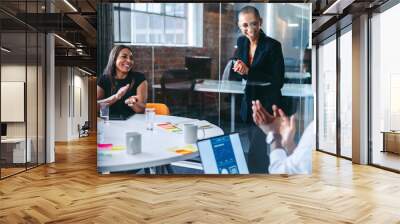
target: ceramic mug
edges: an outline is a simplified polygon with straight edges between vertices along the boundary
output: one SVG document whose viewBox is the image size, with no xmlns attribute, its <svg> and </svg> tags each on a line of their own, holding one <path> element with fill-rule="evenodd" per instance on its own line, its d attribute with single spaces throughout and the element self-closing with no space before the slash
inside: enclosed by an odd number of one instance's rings
<svg viewBox="0 0 400 224">
<path fill-rule="evenodd" d="M 197 132 L 198 134 L 198 129 L 197 125 L 193 124 L 184 124 L 183 130 L 184 138 L 184 142 L 188 144 L 193 144 L 197 142 L 198 137 Z"/>
<path fill-rule="evenodd" d="M 126 133 L 126 147 L 127 153 L 133 155 L 141 153 L 142 143 L 141 138 L 141 134 L 137 132 L 130 132 Z"/>
</svg>

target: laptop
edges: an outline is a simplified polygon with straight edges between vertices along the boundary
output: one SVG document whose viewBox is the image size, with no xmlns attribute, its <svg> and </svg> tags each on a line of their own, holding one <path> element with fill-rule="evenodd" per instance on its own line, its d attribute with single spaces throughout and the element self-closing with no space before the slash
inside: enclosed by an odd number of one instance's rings
<svg viewBox="0 0 400 224">
<path fill-rule="evenodd" d="M 200 155 L 204 172 L 206 174 L 249 174 L 248 168 L 246 162 L 242 145 L 238 133 L 230 133 L 232 134 L 223 135 L 197 141 L 197 145 Z"/>
</svg>

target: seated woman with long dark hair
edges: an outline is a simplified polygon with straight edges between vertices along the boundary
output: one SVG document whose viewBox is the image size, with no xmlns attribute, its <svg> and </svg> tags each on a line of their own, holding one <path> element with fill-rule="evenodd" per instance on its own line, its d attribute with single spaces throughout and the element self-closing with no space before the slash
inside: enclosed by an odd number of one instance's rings
<svg viewBox="0 0 400 224">
<path fill-rule="evenodd" d="M 143 73 L 133 71 L 134 62 L 133 57 L 133 52 L 130 47 L 122 45 L 117 45 L 111 50 L 106 68 L 103 74 L 99 79 L 97 83 L 97 99 L 99 103 L 105 103 L 109 106 L 110 112 L 110 116 L 129 116 L 138 113 L 142 113 L 144 112 L 147 99 L 147 94 L 148 84 Z"/>
</svg>

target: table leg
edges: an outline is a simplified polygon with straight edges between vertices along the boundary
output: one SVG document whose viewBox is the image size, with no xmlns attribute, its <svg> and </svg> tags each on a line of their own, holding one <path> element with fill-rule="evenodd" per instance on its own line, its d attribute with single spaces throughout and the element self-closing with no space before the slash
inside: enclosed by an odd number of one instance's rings
<svg viewBox="0 0 400 224">
<path fill-rule="evenodd" d="M 235 94 L 231 94 L 231 132 L 234 132 L 235 130 Z"/>
</svg>

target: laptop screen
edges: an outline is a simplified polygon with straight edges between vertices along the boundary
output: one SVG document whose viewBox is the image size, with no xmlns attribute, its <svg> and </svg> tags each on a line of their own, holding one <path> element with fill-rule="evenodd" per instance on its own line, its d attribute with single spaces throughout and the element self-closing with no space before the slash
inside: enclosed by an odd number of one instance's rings
<svg viewBox="0 0 400 224">
<path fill-rule="evenodd" d="M 219 136 L 206 139 L 198 141 L 197 145 L 201 158 L 204 171 L 205 174 L 249 174 L 248 169 L 243 150 L 238 133 L 234 133 L 232 134 Z"/>
</svg>

